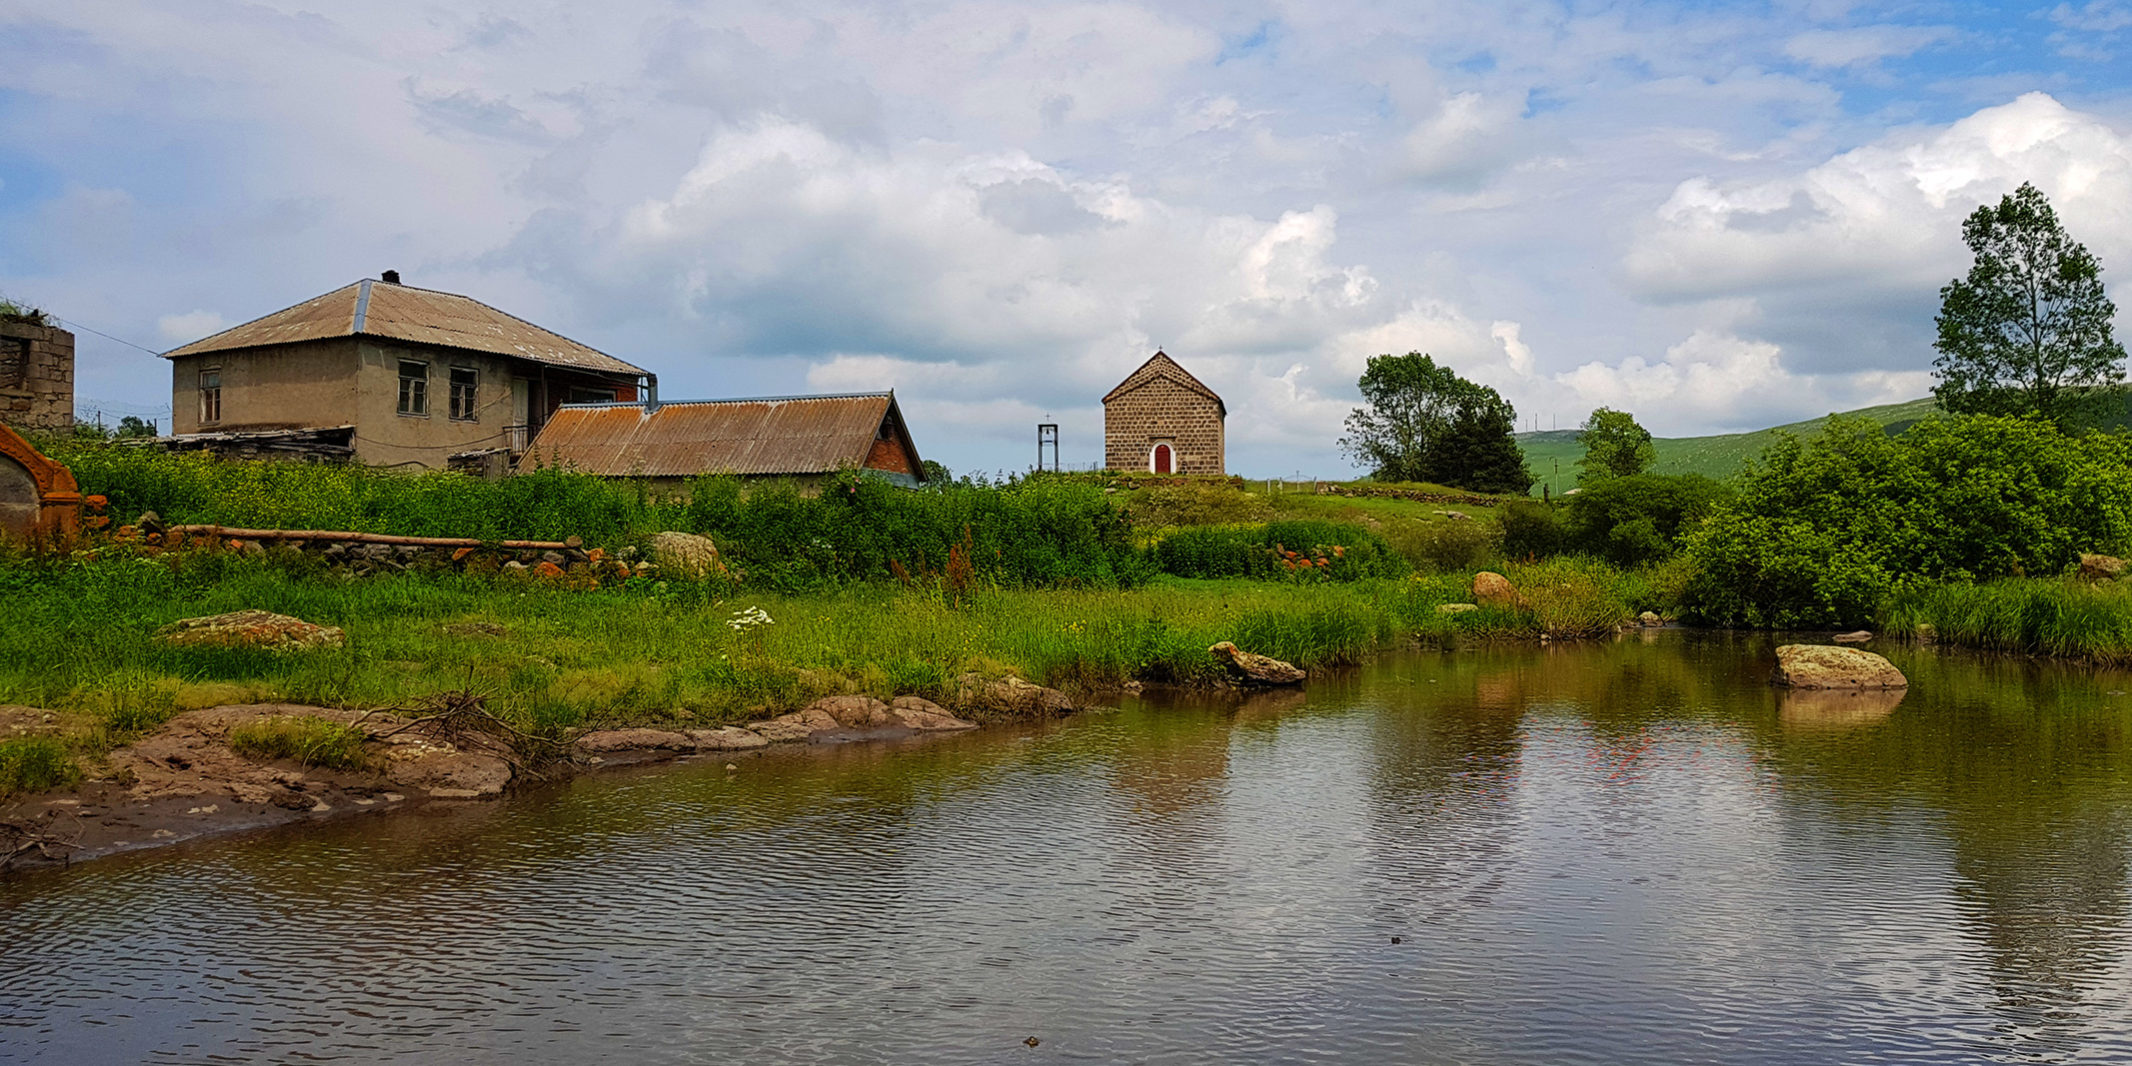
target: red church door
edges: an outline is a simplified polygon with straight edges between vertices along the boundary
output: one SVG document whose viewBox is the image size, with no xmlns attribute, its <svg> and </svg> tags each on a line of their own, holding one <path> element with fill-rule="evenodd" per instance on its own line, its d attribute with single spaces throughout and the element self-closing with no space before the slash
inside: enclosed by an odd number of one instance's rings
<svg viewBox="0 0 2132 1066">
<path fill-rule="evenodd" d="M 1171 447 L 1167 444 L 1157 444 L 1154 449 L 1153 458 L 1153 472 L 1160 474 L 1168 474 L 1173 472 L 1173 460 Z"/>
</svg>

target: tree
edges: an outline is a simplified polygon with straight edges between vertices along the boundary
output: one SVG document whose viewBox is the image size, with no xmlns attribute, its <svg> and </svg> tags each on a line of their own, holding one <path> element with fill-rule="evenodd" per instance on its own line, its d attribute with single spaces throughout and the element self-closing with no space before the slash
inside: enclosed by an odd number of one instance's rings
<svg viewBox="0 0 2132 1066">
<path fill-rule="evenodd" d="M 1360 464 L 1369 466 L 1375 479 L 1390 481 L 1429 481 L 1484 492 L 1524 493 L 1533 483 L 1514 438 L 1515 409 L 1494 390 L 1466 380 L 1421 352 L 1371 357 L 1359 383 L 1366 405 L 1350 412 L 1340 447 Z"/>
<path fill-rule="evenodd" d="M 2093 420 L 2107 404 L 2118 402 L 2110 387 L 2123 380 L 2126 351 L 2112 336 L 2113 303 L 2106 298 L 2099 261 L 2065 233 L 2044 195 L 2026 182 L 1995 207 L 1980 206 L 1963 223 L 1963 238 L 1976 257 L 1967 276 L 1943 287 L 1934 366 L 1940 382 L 1933 391 L 1942 408 L 1954 413 L 2017 415 L 2045 418 L 2068 430 Z"/>
<path fill-rule="evenodd" d="M 1655 447 L 1650 433 L 1638 424 L 1630 413 L 1602 407 L 1594 410 L 1581 427 L 1577 440 L 1585 447 L 1585 454 L 1575 464 L 1579 467 L 1578 484 L 1589 485 L 1612 478 L 1633 476 L 1642 473 L 1655 459 Z"/>
</svg>

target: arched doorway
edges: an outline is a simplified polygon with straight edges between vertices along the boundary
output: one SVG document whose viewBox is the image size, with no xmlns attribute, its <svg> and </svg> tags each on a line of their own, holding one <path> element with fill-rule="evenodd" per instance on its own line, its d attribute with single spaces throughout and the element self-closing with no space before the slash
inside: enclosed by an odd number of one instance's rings
<svg viewBox="0 0 2132 1066">
<path fill-rule="evenodd" d="M 1168 474 L 1174 472 L 1175 464 L 1174 455 L 1171 445 L 1167 443 L 1156 443 L 1152 451 L 1150 465 L 1152 472 L 1159 474 Z"/>
</svg>

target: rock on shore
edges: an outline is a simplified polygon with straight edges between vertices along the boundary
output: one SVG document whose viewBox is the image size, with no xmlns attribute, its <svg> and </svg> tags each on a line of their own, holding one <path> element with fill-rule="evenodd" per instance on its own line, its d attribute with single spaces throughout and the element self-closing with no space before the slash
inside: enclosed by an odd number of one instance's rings
<svg viewBox="0 0 2132 1066">
<path fill-rule="evenodd" d="M 1880 655 L 1855 648 L 1820 645 L 1783 645 L 1776 650 L 1777 663 L 1773 683 L 1782 686 L 1801 689 L 1899 689 L 1908 687 L 1907 679 L 1893 664 Z"/>
<path fill-rule="evenodd" d="M 1298 685 L 1306 679 L 1307 672 L 1289 663 L 1266 656 L 1241 650 L 1233 642 L 1224 641 L 1209 647 L 1209 652 L 1224 660 L 1231 672 L 1250 684 L 1272 686 Z"/>
</svg>

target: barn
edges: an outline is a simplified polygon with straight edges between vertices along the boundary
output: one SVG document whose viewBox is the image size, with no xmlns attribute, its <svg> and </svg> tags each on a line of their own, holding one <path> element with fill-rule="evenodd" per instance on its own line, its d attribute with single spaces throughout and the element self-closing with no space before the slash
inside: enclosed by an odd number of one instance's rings
<svg viewBox="0 0 2132 1066">
<path fill-rule="evenodd" d="M 787 478 L 809 483 L 839 469 L 860 469 L 908 486 L 924 481 L 923 465 L 892 391 L 863 393 L 666 402 L 570 404 L 557 409 L 519 464 L 520 472 L 546 465 L 558 465 L 602 476 L 640 478 L 671 486 L 700 474 L 726 474 L 752 478 Z"/>
<path fill-rule="evenodd" d="M 1222 399 L 1160 349 L 1105 396 L 1105 467 L 1114 471 L 1140 471 L 1164 474 L 1197 474 L 1220 475 L 1225 473 L 1224 421 L 1227 413 Z"/>
</svg>

